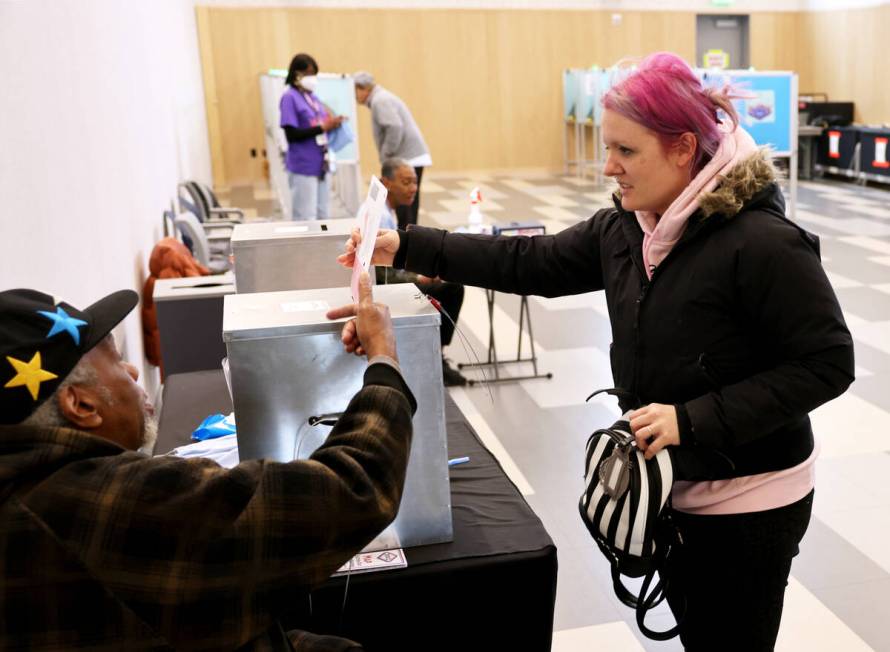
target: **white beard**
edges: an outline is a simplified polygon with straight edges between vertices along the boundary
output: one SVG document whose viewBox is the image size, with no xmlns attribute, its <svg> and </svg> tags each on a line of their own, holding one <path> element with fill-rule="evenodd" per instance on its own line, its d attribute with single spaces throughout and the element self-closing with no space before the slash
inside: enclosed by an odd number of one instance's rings
<svg viewBox="0 0 890 652">
<path fill-rule="evenodd" d="M 158 424 L 156 419 L 152 416 L 145 414 L 145 419 L 142 437 L 142 445 L 139 447 L 138 452 L 151 456 L 155 447 L 158 431 Z"/>
</svg>

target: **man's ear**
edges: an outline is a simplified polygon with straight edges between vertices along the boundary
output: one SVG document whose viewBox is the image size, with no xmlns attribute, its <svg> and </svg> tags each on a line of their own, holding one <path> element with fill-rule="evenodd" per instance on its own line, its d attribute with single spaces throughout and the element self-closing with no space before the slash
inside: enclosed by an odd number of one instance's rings
<svg viewBox="0 0 890 652">
<path fill-rule="evenodd" d="M 684 168 L 689 166 L 694 159 L 697 148 L 697 138 L 692 132 L 685 132 L 677 139 L 673 147 L 673 151 L 677 165 Z"/>
<path fill-rule="evenodd" d="M 61 390 L 58 395 L 59 409 L 62 415 L 75 426 L 84 430 L 93 430 L 99 428 L 103 421 L 102 417 L 99 412 L 99 397 L 95 389 L 79 385 L 68 385 Z"/>
</svg>

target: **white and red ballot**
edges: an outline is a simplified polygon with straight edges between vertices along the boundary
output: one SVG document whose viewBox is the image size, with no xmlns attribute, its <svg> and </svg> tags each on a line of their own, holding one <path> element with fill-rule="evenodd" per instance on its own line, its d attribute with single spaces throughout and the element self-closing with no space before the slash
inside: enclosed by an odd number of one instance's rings
<svg viewBox="0 0 890 652">
<path fill-rule="evenodd" d="M 369 552 L 360 552 L 338 569 L 332 576 L 337 576 L 349 573 L 361 573 L 407 567 L 407 561 L 402 548 L 385 550 L 368 553 Z"/>
<path fill-rule="evenodd" d="M 376 176 L 372 176 L 366 198 L 359 208 L 356 218 L 356 226 L 359 228 L 362 240 L 356 252 L 351 281 L 351 290 L 353 301 L 358 304 L 359 299 L 358 286 L 360 274 L 369 270 L 380 223 L 386 207 L 387 190 Z"/>
</svg>

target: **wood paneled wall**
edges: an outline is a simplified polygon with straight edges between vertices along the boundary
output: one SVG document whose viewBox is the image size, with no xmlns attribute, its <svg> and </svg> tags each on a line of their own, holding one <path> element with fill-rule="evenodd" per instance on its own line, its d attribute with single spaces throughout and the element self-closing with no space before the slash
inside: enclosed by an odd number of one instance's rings
<svg viewBox="0 0 890 652">
<path fill-rule="evenodd" d="M 323 71 L 349 72 L 363 69 L 374 73 L 379 82 L 406 100 L 428 141 L 437 170 L 536 167 L 558 168 L 562 165 L 561 69 L 574 66 L 611 65 L 618 60 L 660 50 L 673 50 L 691 62 L 695 52 L 695 14 L 691 12 L 623 12 L 620 24 L 613 24 L 611 11 L 449 10 L 393 10 L 197 7 L 215 185 L 255 182 L 263 178 L 263 136 L 257 76 L 271 67 L 286 68 L 294 52 L 305 51 L 316 57 Z M 877 90 L 878 17 L 886 22 L 890 6 L 856 12 L 751 14 L 751 64 L 760 69 L 792 69 L 801 72 L 801 90 L 825 90 L 838 99 L 855 98 L 865 119 L 890 120 L 886 89 Z M 371 137 L 369 111 L 360 106 L 358 126 L 364 173 L 375 171 L 379 163 Z"/>
<path fill-rule="evenodd" d="M 749 48 L 751 65 L 759 70 L 800 70 L 799 58 L 802 53 L 802 41 L 800 33 L 800 13 L 792 12 L 773 12 L 750 14 L 749 31 L 750 41 Z"/>
<path fill-rule="evenodd" d="M 858 10 L 806 13 L 801 16 L 802 51 L 807 55 L 800 60 L 800 91 L 827 92 L 832 101 L 854 101 L 856 105 L 856 121 L 868 124 L 890 123 L 890 83 L 886 67 L 886 51 L 890 28 L 890 5 Z"/>
<path fill-rule="evenodd" d="M 573 66 L 610 65 L 621 58 L 669 48 L 690 59 L 694 58 L 695 14 L 672 12 L 623 12 L 621 25 L 612 25 L 610 12 L 483 10 L 366 10 L 197 7 L 215 185 L 249 182 L 262 178 L 262 158 L 250 158 L 250 149 L 263 150 L 263 137 L 257 76 L 271 67 L 286 68 L 294 52 L 307 51 L 318 60 L 322 70 L 349 72 L 364 69 L 373 72 L 380 83 L 406 100 L 428 141 L 436 169 L 471 169 L 525 167 L 558 167 L 562 162 L 561 69 Z M 360 106 L 359 130 L 364 172 L 373 171 L 379 166 L 370 131 L 369 111 Z"/>
<path fill-rule="evenodd" d="M 790 69 L 799 72 L 799 88 L 801 92 L 826 92 L 833 101 L 854 101 L 856 105 L 856 120 L 865 123 L 890 123 L 890 85 L 882 62 L 887 32 L 890 27 L 890 4 L 877 7 L 843 11 L 761 14 L 751 15 L 752 64 L 759 69 Z"/>
</svg>

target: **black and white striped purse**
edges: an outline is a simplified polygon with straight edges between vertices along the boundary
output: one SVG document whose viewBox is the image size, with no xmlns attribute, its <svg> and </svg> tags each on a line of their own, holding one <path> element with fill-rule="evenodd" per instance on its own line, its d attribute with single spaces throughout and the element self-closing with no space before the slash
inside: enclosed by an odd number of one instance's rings
<svg viewBox="0 0 890 652">
<path fill-rule="evenodd" d="M 627 412 L 611 427 L 595 431 L 588 440 L 585 458 L 585 489 L 580 499 L 579 508 L 582 519 L 603 553 L 610 562 L 614 589 L 619 599 L 637 612 L 637 622 L 643 634 L 656 640 L 666 640 L 676 635 L 679 627 L 660 633 L 647 628 L 644 623 L 645 613 L 665 599 L 666 578 L 660 576 L 652 588 L 656 572 L 663 568 L 671 547 L 680 536 L 663 509 L 668 502 L 674 478 L 671 452 L 665 448 L 648 461 L 636 446 Z M 633 595 L 621 581 L 621 575 L 644 578 L 639 594 Z M 610 393 L 619 393 L 614 390 L 601 390 Z"/>
</svg>

